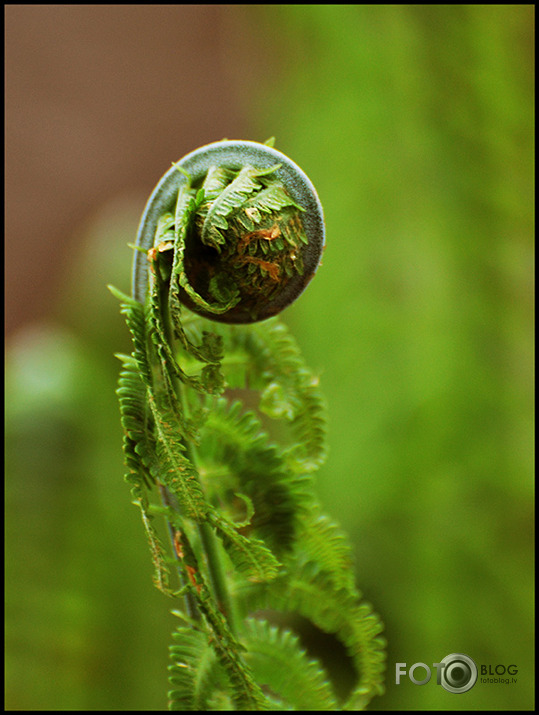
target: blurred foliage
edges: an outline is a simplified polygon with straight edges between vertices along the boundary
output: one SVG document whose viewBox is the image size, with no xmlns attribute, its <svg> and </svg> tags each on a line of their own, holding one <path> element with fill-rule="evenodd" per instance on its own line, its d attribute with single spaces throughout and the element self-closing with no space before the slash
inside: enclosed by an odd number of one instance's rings
<svg viewBox="0 0 539 715">
<path fill-rule="evenodd" d="M 533 307 L 533 9 L 519 6 L 326 6 L 290 6 L 279 10 L 281 61 L 290 70 L 274 84 L 278 102 L 264 101 L 257 134 L 275 133 L 278 147 L 293 157 L 315 182 L 326 212 L 327 245 L 322 266 L 306 297 L 291 308 L 287 317 L 312 367 L 318 368 L 330 409 L 330 457 L 318 479 L 322 503 L 355 539 L 359 584 L 385 620 L 389 647 L 387 695 L 371 705 L 381 709 L 532 708 L 533 658 L 532 642 Z M 451 652 L 467 653 L 479 663 L 517 663 L 519 671 L 518 685 L 480 685 L 458 697 L 434 685 L 394 684 L 395 662 L 437 662 Z M 276 22 L 274 9 L 261 15 Z"/>
<path fill-rule="evenodd" d="M 305 296 L 284 315 L 312 367 L 319 371 L 330 414 L 330 458 L 318 477 L 320 500 L 355 540 L 358 584 L 385 621 L 389 648 L 387 694 L 372 705 L 380 709 L 531 709 L 533 705 L 533 164 L 533 6 L 419 6 L 241 6 L 233 11 L 238 37 L 256 37 L 266 58 L 277 55 L 275 72 L 261 72 L 246 86 L 253 140 L 277 136 L 277 147 L 297 161 L 315 183 L 326 211 L 327 246 L 322 267 Z M 6 348 L 6 657 L 7 709 L 162 709 L 165 703 L 167 650 L 172 623 L 167 601 L 151 585 L 151 569 L 137 510 L 129 504 L 127 485 L 122 482 L 121 433 L 114 390 L 119 366 L 111 353 L 128 349 L 128 337 L 106 283 L 129 286 L 129 248 L 145 198 L 117 201 L 104 208 L 87 229 L 80 256 L 75 257 L 55 321 L 25 328 Z M 453 651 L 468 654 L 479 664 L 517 664 L 517 685 L 478 685 L 458 697 L 435 685 L 394 684 L 395 662 L 432 664 Z"/>
<path fill-rule="evenodd" d="M 6 708 L 12 710 L 136 710 L 151 702 L 156 710 L 166 701 L 168 654 L 166 648 L 174 621 L 149 577 L 147 549 L 137 510 L 130 504 L 128 487 L 122 480 L 121 430 L 115 392 L 119 366 L 112 349 L 128 350 L 130 344 L 115 300 L 106 289 L 107 278 L 128 286 L 130 273 L 128 241 L 135 230 L 143 196 L 136 202 L 117 199 L 103 209 L 81 235 L 81 254 L 73 260 L 62 301 L 66 307 L 57 321 L 27 326 L 8 345 L 6 360 Z"/>
</svg>

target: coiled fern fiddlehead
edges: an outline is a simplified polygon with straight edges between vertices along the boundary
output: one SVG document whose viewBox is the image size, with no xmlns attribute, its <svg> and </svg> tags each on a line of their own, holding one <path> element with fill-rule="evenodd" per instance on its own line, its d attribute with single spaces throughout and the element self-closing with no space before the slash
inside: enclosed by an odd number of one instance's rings
<svg viewBox="0 0 539 715">
<path fill-rule="evenodd" d="M 322 207 L 310 180 L 290 159 L 267 144 L 227 140 L 205 146 L 184 157 L 165 174 L 150 197 L 140 223 L 135 252 L 132 298 L 110 288 L 119 297 L 133 341 L 133 354 L 119 356 L 123 364 L 118 391 L 124 435 L 124 453 L 134 501 L 140 507 L 154 563 L 154 583 L 170 596 L 184 598 L 171 652 L 169 707 L 175 710 L 242 709 L 360 709 L 383 690 L 384 648 L 380 622 L 368 604 L 362 603 L 351 573 L 351 551 L 341 530 L 321 512 L 315 498 L 311 476 L 325 457 L 325 417 L 317 381 L 303 362 L 296 343 L 274 316 L 298 297 L 316 271 L 325 241 Z M 357 671 L 357 684 L 343 703 L 337 698 L 321 663 L 308 658 L 295 635 L 259 616 L 267 610 L 297 613 L 342 641 Z M 164 514 L 170 534 L 171 556 L 167 555 L 154 523 L 155 514 Z"/>
</svg>

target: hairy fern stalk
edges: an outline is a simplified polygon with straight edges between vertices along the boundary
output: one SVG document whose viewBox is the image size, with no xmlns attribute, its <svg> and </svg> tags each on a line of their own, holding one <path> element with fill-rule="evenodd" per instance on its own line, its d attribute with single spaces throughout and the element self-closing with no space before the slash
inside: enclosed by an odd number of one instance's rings
<svg viewBox="0 0 539 715">
<path fill-rule="evenodd" d="M 124 454 L 134 503 L 139 506 L 152 557 L 156 587 L 178 601 L 178 623 L 170 649 L 170 710 L 315 710 L 362 709 L 383 690 L 384 648 L 381 623 L 355 587 L 350 546 L 338 526 L 322 512 L 314 494 L 313 475 L 325 458 L 325 413 L 317 378 L 307 369 L 295 341 L 277 317 L 255 322 L 287 281 L 303 273 L 301 247 L 309 243 L 302 224 L 303 207 L 290 196 L 271 168 L 211 168 L 196 182 L 180 167 L 174 208 L 159 215 L 152 246 L 141 249 L 149 271 L 145 295 L 132 298 L 115 290 L 133 340 L 132 355 L 119 355 L 122 365 L 118 390 L 124 434 Z M 307 654 L 298 637 L 277 618 L 278 614 L 297 614 L 342 642 L 357 673 L 357 683 L 345 698 L 338 697 L 322 662 Z M 241 303 L 250 325 L 228 324 L 221 317 Z M 170 538 L 169 547 L 157 532 L 155 515 L 165 518 Z M 201 316 L 214 313 L 220 323 Z"/>
</svg>

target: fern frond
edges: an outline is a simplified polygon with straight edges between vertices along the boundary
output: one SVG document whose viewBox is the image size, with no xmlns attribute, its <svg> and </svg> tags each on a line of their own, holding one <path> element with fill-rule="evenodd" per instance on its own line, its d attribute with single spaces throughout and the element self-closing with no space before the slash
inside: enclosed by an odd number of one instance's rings
<svg viewBox="0 0 539 715">
<path fill-rule="evenodd" d="M 181 439 L 182 429 L 176 414 L 171 411 L 165 412 L 159 409 L 154 396 L 150 394 L 148 398 L 154 420 L 157 439 L 156 451 L 160 464 L 159 476 L 161 481 L 177 498 L 183 514 L 199 523 L 207 520 L 210 507 L 206 500 L 200 484 L 199 477 L 195 467 L 185 454 L 185 446 Z"/>
<path fill-rule="evenodd" d="M 157 409 L 155 400 L 150 394 L 149 399 L 153 414 L 158 438 L 157 453 L 161 466 L 160 479 L 177 499 L 183 514 L 199 523 L 208 522 L 214 527 L 235 567 L 254 581 L 265 581 L 276 576 L 279 564 L 271 552 L 258 539 L 248 538 L 237 532 L 236 527 L 216 511 L 206 500 L 196 468 L 185 454 L 185 447 L 180 436 L 181 430 L 177 417 L 173 412 L 163 412 Z"/>
<path fill-rule="evenodd" d="M 299 638 L 287 629 L 279 629 L 266 621 L 249 618 L 245 624 L 245 629 L 242 634 L 242 641 L 248 650 L 244 658 L 250 666 L 257 681 L 265 684 L 266 690 L 272 697 L 276 709 L 306 711 L 338 710 L 338 706 L 335 696 L 329 683 L 327 674 L 319 662 L 308 657 L 306 652 L 300 645 Z"/>
<path fill-rule="evenodd" d="M 147 352 L 147 333 L 145 307 L 142 304 L 126 295 L 114 287 L 109 285 L 109 289 L 121 302 L 120 312 L 125 316 L 126 322 L 132 337 L 133 345 L 134 349 L 133 356 L 137 362 L 141 378 L 146 385 L 151 385 L 151 374 Z"/>
<path fill-rule="evenodd" d="M 274 317 L 262 323 L 247 327 L 241 326 L 227 326 L 215 324 L 211 331 L 222 339 L 224 355 L 222 366 L 226 388 L 231 389 L 245 389 L 260 391 L 259 409 L 272 420 L 285 422 L 286 427 L 279 436 L 279 442 L 286 441 L 281 453 L 286 459 L 288 468 L 297 474 L 311 473 L 322 465 L 327 455 L 326 436 L 326 407 L 319 385 L 319 381 L 307 367 L 301 355 L 299 348 L 285 326 Z M 185 330 L 190 340 L 195 340 L 204 324 L 200 318 L 190 316 L 185 325 Z"/>
<path fill-rule="evenodd" d="M 223 614 L 218 607 L 209 589 L 190 541 L 186 534 L 182 532 L 181 554 L 181 566 L 186 570 L 188 578 L 182 591 L 188 591 L 196 602 L 200 612 L 205 618 L 200 624 L 204 629 L 208 643 L 214 651 L 219 662 L 227 676 L 230 684 L 231 694 L 237 708 L 241 710 L 268 709 L 268 705 L 260 688 L 253 678 L 251 671 L 242 658 L 243 649 L 231 631 Z"/>
<path fill-rule="evenodd" d="M 193 191 L 188 187 L 182 186 L 178 192 L 174 221 L 174 249 L 172 267 L 172 276 L 175 278 L 184 273 L 184 261 L 186 233 L 194 214 Z M 195 344 L 188 340 L 183 329 L 183 312 L 180 297 L 179 279 L 174 279 L 170 283 L 168 297 L 170 314 L 175 334 L 180 340 L 185 349 L 199 360 L 205 359 L 203 355 L 199 355 Z"/>
<path fill-rule="evenodd" d="M 255 198 L 248 199 L 242 204 L 242 209 L 248 209 L 256 206 L 259 212 L 270 214 L 283 208 L 288 207 L 294 207 L 301 210 L 305 210 L 294 201 L 286 191 L 283 186 L 278 183 L 273 183 L 260 191 Z"/>
<path fill-rule="evenodd" d="M 369 604 L 361 601 L 361 595 L 348 576 L 350 552 L 343 534 L 331 521 L 319 516 L 306 523 L 293 554 L 285 562 L 285 572 L 263 589 L 250 585 L 238 585 L 238 595 L 244 599 L 244 608 L 247 613 L 266 608 L 296 613 L 308 619 L 320 629 L 333 634 L 342 642 L 353 662 L 358 675 L 358 681 L 348 700 L 344 705 L 344 709 L 363 709 L 375 695 L 381 695 L 384 690 L 385 654 L 385 640 L 381 635 L 384 626 Z"/>
<path fill-rule="evenodd" d="M 319 571 L 312 563 L 294 571 L 292 564 L 288 564 L 290 569 L 286 576 L 280 577 L 262 589 L 251 590 L 248 596 L 243 589 L 246 609 L 250 612 L 265 608 L 280 610 L 287 613 L 296 613 L 308 619 L 321 630 L 333 634 L 342 642 L 353 662 L 358 675 L 357 683 L 343 709 L 363 709 L 375 695 L 382 695 L 384 690 L 385 654 L 385 639 L 380 635 L 383 629 L 382 623 L 369 604 L 361 602 L 345 588 L 336 589 L 334 581 L 325 573 Z"/>
<path fill-rule="evenodd" d="M 119 398 L 122 425 L 124 429 L 124 460 L 128 470 L 125 478 L 131 485 L 133 503 L 139 507 L 154 566 L 154 584 L 162 591 L 170 595 L 169 582 L 169 572 L 163 547 L 152 522 L 152 517 L 149 511 L 148 489 L 152 486 L 156 469 L 155 450 L 151 421 L 147 408 L 147 389 L 142 380 L 139 370 L 139 364 L 133 356 L 118 355 L 123 364 L 117 391 Z"/>
<path fill-rule="evenodd" d="M 352 550 L 347 537 L 334 521 L 320 511 L 319 506 L 313 504 L 306 518 L 302 520 L 301 529 L 298 535 L 298 542 L 302 544 L 302 550 L 296 549 L 295 557 L 298 564 L 302 565 L 307 563 L 316 564 L 317 568 L 327 574 L 337 589 L 343 588 L 352 593 L 356 593 L 353 568 L 353 559 Z"/>
<path fill-rule="evenodd" d="M 222 381 L 219 370 L 219 339 L 213 340 L 207 337 L 200 348 L 188 342 L 185 338 L 180 319 L 180 308 L 175 299 L 171 297 L 171 307 L 177 311 L 176 319 L 177 323 L 175 333 L 182 338 L 184 345 L 197 359 L 215 363 L 212 367 L 212 380 L 208 380 L 208 373 L 202 381 L 200 377 L 188 375 L 180 366 L 172 349 L 170 343 L 171 336 L 167 335 L 166 320 L 167 299 L 163 295 L 164 284 L 160 276 L 159 268 L 154 263 L 154 267 L 151 285 L 148 312 L 148 323 L 152 340 L 162 365 L 163 384 L 169 395 L 169 402 L 175 402 L 171 381 L 174 377 L 200 392 L 222 392 Z"/>
<path fill-rule="evenodd" d="M 276 171 L 277 166 L 262 170 L 258 170 L 246 165 L 240 171 L 238 175 L 224 188 L 213 202 L 206 216 L 202 230 L 201 239 L 204 244 L 217 248 L 225 243 L 225 238 L 221 231 L 228 228 L 228 218 L 235 209 L 239 208 L 252 193 L 260 188 L 259 177 Z"/>
<path fill-rule="evenodd" d="M 243 511 L 245 506 L 237 496 L 245 495 L 254 509 L 249 525 L 242 531 L 261 538 L 278 553 L 291 548 L 299 524 L 310 502 L 312 487 L 312 480 L 304 475 L 291 473 L 275 444 L 271 444 L 258 419 L 252 411 L 243 411 L 243 406 L 238 400 L 229 404 L 223 397 L 213 402 L 200 433 L 199 452 L 204 484 L 209 498 L 221 508 L 228 511 L 232 519 L 236 518 L 238 506 Z"/>
<path fill-rule="evenodd" d="M 209 598 L 204 598 L 199 601 L 200 608 L 205 617 L 212 632 L 209 642 L 214 650 L 218 660 L 229 680 L 231 688 L 231 696 L 238 710 L 266 710 L 271 708 L 260 687 L 255 680 L 250 668 L 245 662 L 242 656 L 243 648 L 231 633 L 224 618 L 221 613 L 216 611 Z"/>
<path fill-rule="evenodd" d="M 169 667 L 169 682 L 173 689 L 168 693 L 169 703 L 169 709 L 175 711 L 208 711 L 216 699 L 224 697 L 229 703 L 231 707 L 225 709 L 233 709 L 229 696 L 230 685 L 213 649 L 210 645 L 206 634 L 193 628 L 179 627 L 173 634 L 174 645 L 170 646 L 169 650 L 172 663 Z"/>
<path fill-rule="evenodd" d="M 263 369 L 267 382 L 261 397 L 261 409 L 269 416 L 277 419 L 284 418 L 289 422 L 294 441 L 288 452 L 288 464 L 293 470 L 314 471 L 325 461 L 327 449 L 325 440 L 326 429 L 325 405 L 318 385 L 318 381 L 306 367 L 296 342 L 283 324 L 276 320 L 271 320 L 263 328 L 256 326 L 258 348 L 263 347 L 262 355 L 257 350 L 259 357 L 264 359 Z"/>
<path fill-rule="evenodd" d="M 206 216 L 211 204 L 234 178 L 237 173 L 224 167 L 213 166 L 208 171 L 203 183 L 204 199 L 202 203 L 200 213 L 202 218 Z"/>
<path fill-rule="evenodd" d="M 129 471 L 126 475 L 126 480 L 132 483 L 138 483 L 142 481 L 150 488 L 153 481 L 152 472 L 155 466 L 154 450 L 155 446 L 152 434 L 151 418 L 148 413 L 147 402 L 147 389 L 142 380 L 139 369 L 139 364 L 133 356 L 116 355 L 122 362 L 122 367 L 116 392 L 119 398 L 121 422 L 124 432 L 124 459 Z"/>
<path fill-rule="evenodd" d="M 259 540 L 253 537 L 248 538 L 237 532 L 233 524 L 219 516 L 216 511 L 210 515 L 210 520 L 222 542 L 225 549 L 235 568 L 241 573 L 247 576 L 251 582 L 266 582 L 276 577 L 279 569 L 279 563 L 270 550 Z"/>
<path fill-rule="evenodd" d="M 170 570 L 167 563 L 167 557 L 161 541 L 153 524 L 153 517 L 150 512 L 150 507 L 147 492 L 138 485 L 134 485 L 132 489 L 133 504 L 140 507 L 142 520 L 154 568 L 153 581 L 154 585 L 160 590 L 167 595 L 172 596 L 172 592 L 169 585 L 170 581 Z"/>
</svg>

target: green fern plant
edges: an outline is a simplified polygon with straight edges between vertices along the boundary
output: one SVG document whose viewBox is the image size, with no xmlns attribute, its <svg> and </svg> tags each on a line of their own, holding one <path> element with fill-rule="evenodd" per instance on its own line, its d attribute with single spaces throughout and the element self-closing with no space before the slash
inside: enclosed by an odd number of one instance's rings
<svg viewBox="0 0 539 715">
<path fill-rule="evenodd" d="M 317 268 L 324 243 L 323 213 L 313 186 L 297 166 L 268 143 L 222 141 L 200 148 L 173 166 L 156 187 L 143 215 L 136 244 L 132 298 L 111 287 L 120 302 L 133 342 L 132 355 L 118 355 L 122 363 L 118 391 L 123 429 L 125 461 L 134 504 L 140 508 L 153 562 L 155 586 L 182 605 L 173 612 L 180 618 L 171 649 L 169 706 L 171 710 L 315 710 L 360 709 L 383 690 L 384 646 L 381 623 L 355 587 L 350 546 L 338 526 L 322 512 L 314 494 L 313 474 L 325 459 L 325 411 L 317 380 L 304 363 L 296 342 L 275 315 L 300 295 Z M 297 614 L 342 642 L 355 668 L 358 682 L 344 700 L 338 697 L 323 664 L 304 651 L 298 636 L 278 622 L 277 614 Z M 156 527 L 155 516 L 164 517 L 171 539 L 167 548 Z"/>
</svg>

